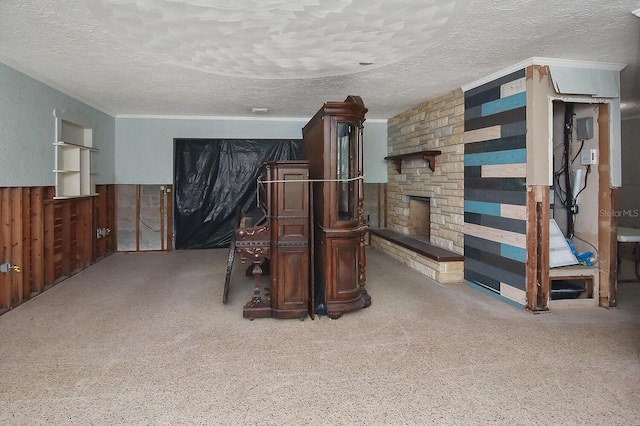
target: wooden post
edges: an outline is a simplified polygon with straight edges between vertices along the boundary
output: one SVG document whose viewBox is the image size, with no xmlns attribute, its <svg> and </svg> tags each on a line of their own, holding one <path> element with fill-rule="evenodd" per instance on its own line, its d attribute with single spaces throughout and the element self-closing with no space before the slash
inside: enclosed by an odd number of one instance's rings
<svg viewBox="0 0 640 426">
<path fill-rule="evenodd" d="M 140 184 L 135 185 L 136 190 L 136 194 L 135 217 L 135 224 L 136 244 L 136 251 L 140 251 L 140 225 L 139 221 L 140 217 Z"/>
<path fill-rule="evenodd" d="M 61 213 L 60 217 L 61 223 L 61 266 L 61 276 L 68 277 L 71 272 L 71 201 L 66 200 L 61 203 Z"/>
<path fill-rule="evenodd" d="M 167 251 L 172 251 L 173 245 L 172 236 L 173 238 L 173 221 L 172 216 L 174 203 L 173 205 L 173 190 L 172 185 L 167 185 L 168 196 L 169 204 L 167 207 Z"/>
<path fill-rule="evenodd" d="M 44 205 L 43 206 L 45 188 L 41 186 L 32 189 L 31 194 L 31 213 L 30 218 L 31 232 L 31 260 L 32 282 L 31 291 L 34 293 L 39 293 L 43 291 L 45 282 L 44 273 Z"/>
<path fill-rule="evenodd" d="M 161 247 L 161 251 L 165 251 L 165 230 L 164 232 L 165 226 L 165 200 L 166 192 L 162 185 L 161 187 L 160 192 L 160 233 Z"/>
<path fill-rule="evenodd" d="M 8 260 L 11 253 L 11 188 L 0 188 L 0 264 Z M 10 309 L 11 305 L 11 273 L 0 273 L 0 310 Z"/>
<path fill-rule="evenodd" d="M 617 236 L 615 212 L 616 206 L 612 192 L 610 182 L 611 177 L 609 147 L 610 143 L 609 136 L 609 108 L 607 104 L 600 104 L 598 119 L 599 139 L 599 150 L 598 170 L 599 176 L 598 189 L 599 201 L 598 206 L 599 212 L 606 212 L 610 214 L 600 214 L 598 220 L 598 233 L 599 267 L 600 272 L 599 279 L 599 306 L 610 307 L 616 306 L 617 300 L 617 278 L 612 274 L 617 268 L 611 266 L 617 264 L 617 245 L 616 240 Z"/>
<path fill-rule="evenodd" d="M 55 205 L 52 198 L 53 196 L 52 189 L 55 190 L 54 187 L 48 187 L 47 190 L 46 198 L 43 202 L 44 217 L 43 218 L 43 226 L 44 244 L 43 248 L 44 278 L 44 289 L 54 283 L 55 277 Z"/>
<path fill-rule="evenodd" d="M 30 300 L 32 284 L 32 268 L 33 264 L 31 260 L 31 241 L 31 188 L 27 187 L 23 187 L 21 196 L 23 208 L 22 211 L 22 253 L 21 257 L 22 291 L 22 300 Z"/>
<path fill-rule="evenodd" d="M 11 220 L 10 224 L 11 230 L 11 248 L 9 256 L 12 264 L 24 269 L 24 263 L 22 258 L 23 254 L 22 248 L 23 244 L 23 232 L 22 217 L 23 213 L 22 194 L 22 188 L 18 187 L 11 188 Z M 12 307 L 16 306 L 22 302 L 22 292 L 23 274 L 20 272 L 11 272 L 11 301 Z"/>
</svg>

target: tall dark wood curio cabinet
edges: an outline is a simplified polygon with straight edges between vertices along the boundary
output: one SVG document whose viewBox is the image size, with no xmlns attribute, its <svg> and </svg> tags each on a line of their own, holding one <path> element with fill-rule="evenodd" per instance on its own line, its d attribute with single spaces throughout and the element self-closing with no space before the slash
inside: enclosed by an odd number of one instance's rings
<svg viewBox="0 0 640 426">
<path fill-rule="evenodd" d="M 313 183 L 314 248 L 315 292 L 316 313 L 325 310 L 329 318 L 338 318 L 344 313 L 370 306 L 371 300 L 365 288 L 365 269 L 366 265 L 364 237 L 368 229 L 363 218 L 363 124 L 367 110 L 360 97 L 350 96 L 343 102 L 327 102 L 303 128 L 304 158 L 309 161 L 309 178 L 317 181 Z"/>
</svg>

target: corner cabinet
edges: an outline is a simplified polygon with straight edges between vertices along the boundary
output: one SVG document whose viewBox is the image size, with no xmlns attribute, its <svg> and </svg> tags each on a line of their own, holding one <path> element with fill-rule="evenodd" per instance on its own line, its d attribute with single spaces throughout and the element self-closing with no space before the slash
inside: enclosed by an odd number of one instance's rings
<svg viewBox="0 0 640 426">
<path fill-rule="evenodd" d="M 92 154 L 98 150 L 93 147 L 93 127 L 90 121 L 83 116 L 78 114 L 64 111 L 54 110 L 55 124 L 55 138 L 54 143 L 55 167 L 53 171 L 55 175 L 55 185 L 56 191 L 55 198 L 60 199 L 95 195 L 94 173 L 92 171 Z"/>
<path fill-rule="evenodd" d="M 365 288 L 365 256 L 364 237 L 368 229 L 363 218 L 363 122 L 367 111 L 361 98 L 356 96 L 350 96 L 343 102 L 327 102 L 302 129 L 304 158 L 309 161 L 309 177 L 313 182 L 314 264 L 316 313 L 325 312 L 331 318 L 339 318 L 343 313 L 367 307 L 371 304 L 371 299 Z"/>
</svg>

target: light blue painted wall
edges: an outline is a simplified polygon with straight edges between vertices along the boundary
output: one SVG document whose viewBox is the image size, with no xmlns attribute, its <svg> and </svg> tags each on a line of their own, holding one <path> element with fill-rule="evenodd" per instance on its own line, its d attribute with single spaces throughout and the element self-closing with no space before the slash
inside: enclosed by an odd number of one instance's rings
<svg viewBox="0 0 640 426">
<path fill-rule="evenodd" d="M 115 161 L 116 184 L 168 184 L 173 182 L 173 154 L 175 138 L 246 139 L 302 139 L 302 128 L 308 120 L 276 120 L 172 118 L 124 118 L 116 118 L 116 146 Z M 364 126 L 365 142 L 365 171 L 366 183 L 386 182 L 387 167 L 383 159 L 386 154 L 387 132 L 387 121 L 366 121 Z"/>
<path fill-rule="evenodd" d="M 42 186 L 54 185 L 55 179 L 53 171 L 54 163 L 55 122 L 53 113 L 54 109 L 73 111 L 87 117 L 94 125 L 93 146 L 100 150 L 94 154 L 94 171 L 98 173 L 95 177 L 96 183 L 107 184 L 115 182 L 115 148 L 114 144 L 115 134 L 115 118 L 93 108 L 50 87 L 0 62 L 0 186 Z"/>
</svg>

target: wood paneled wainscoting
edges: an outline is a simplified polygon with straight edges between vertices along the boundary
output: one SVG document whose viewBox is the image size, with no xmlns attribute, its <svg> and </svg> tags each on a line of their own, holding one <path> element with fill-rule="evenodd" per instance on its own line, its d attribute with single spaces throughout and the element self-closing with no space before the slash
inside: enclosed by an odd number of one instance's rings
<svg viewBox="0 0 640 426">
<path fill-rule="evenodd" d="M 63 199 L 54 199 L 55 190 L 53 186 L 23 187 L 0 187 L 0 262 L 3 266 L 0 273 L 0 314 L 4 313 L 113 252 L 116 246 L 115 217 L 115 190 L 113 185 L 96 185 L 97 196 Z"/>
</svg>

